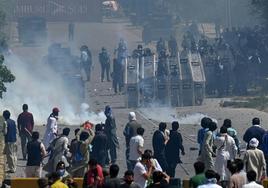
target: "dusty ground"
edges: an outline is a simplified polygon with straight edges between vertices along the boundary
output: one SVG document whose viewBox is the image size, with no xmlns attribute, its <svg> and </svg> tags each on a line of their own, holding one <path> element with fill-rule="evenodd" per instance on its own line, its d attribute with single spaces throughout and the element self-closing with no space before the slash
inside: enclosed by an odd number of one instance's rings
<svg viewBox="0 0 268 188">
<path fill-rule="evenodd" d="M 124 127 L 127 122 L 128 111 L 136 111 L 138 121 L 145 127 L 145 148 L 152 148 L 151 143 L 152 132 L 157 128 L 157 124 L 161 121 L 165 121 L 169 123 L 173 120 L 181 117 L 185 117 L 186 114 L 192 114 L 199 113 L 206 114 L 218 120 L 220 126 L 224 118 L 228 118 L 232 119 L 233 125 L 238 131 L 241 138 L 246 128 L 250 126 L 251 119 L 256 116 L 261 118 L 263 127 L 268 128 L 268 117 L 266 113 L 251 109 L 241 109 L 221 108 L 219 105 L 221 99 L 206 99 L 204 105 L 196 107 L 174 108 L 131 109 L 124 108 L 124 95 L 114 95 L 113 91 L 108 88 L 111 88 L 111 82 L 100 83 L 100 68 L 98 62 L 96 62 L 97 55 L 102 46 L 106 46 L 110 52 L 116 47 L 120 37 L 122 37 L 127 40 L 130 49 L 135 48 L 141 39 L 141 31 L 137 28 L 132 27 L 128 22 L 121 20 L 121 22 L 113 22 L 98 24 L 93 24 L 77 23 L 75 30 L 75 42 L 70 43 L 74 52 L 78 53 L 78 47 L 86 43 L 92 51 L 95 61 L 95 68 L 93 74 L 93 78 L 92 82 L 88 83 L 87 92 L 87 102 L 91 105 L 91 109 L 96 112 L 103 110 L 107 104 L 112 106 L 117 125 L 117 133 L 120 143 L 120 147 L 118 151 L 118 163 L 121 169 L 120 174 L 123 174 L 126 168 L 124 155 L 125 149 L 125 144 L 122 132 Z M 183 136 L 186 155 L 182 157 L 183 164 L 178 166 L 176 172 L 176 176 L 182 178 L 188 178 L 194 174 L 192 166 L 197 156 L 197 151 L 196 136 L 199 125 L 193 124 L 181 125 L 180 129 Z M 67 37 L 67 24 L 63 23 L 48 23 L 48 34 L 51 42 L 63 42 L 68 46 Z M 23 59 L 34 62 L 39 60 L 37 53 L 32 53 L 31 57 L 24 55 L 32 51 L 41 52 L 46 48 L 23 47 L 16 42 L 16 35 L 14 26 L 11 33 L 14 43 L 11 49 Z M 17 173 L 11 176 L 23 177 L 24 173 L 25 161 L 19 160 Z M 40 131 L 42 136 L 44 132 L 44 127 L 40 126 L 35 129 Z M 18 158 L 21 159 L 21 151 L 19 148 Z M 70 136 L 73 137 L 73 132 Z M 72 129 L 77 128 L 73 126 Z"/>
</svg>

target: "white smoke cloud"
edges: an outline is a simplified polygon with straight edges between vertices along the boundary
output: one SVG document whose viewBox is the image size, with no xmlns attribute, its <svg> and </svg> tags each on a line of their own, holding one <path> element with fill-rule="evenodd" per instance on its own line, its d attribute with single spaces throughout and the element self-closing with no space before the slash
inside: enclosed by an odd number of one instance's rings
<svg viewBox="0 0 268 188">
<path fill-rule="evenodd" d="M 164 108 L 166 107 L 161 108 L 157 108 L 153 107 L 155 108 L 140 108 L 139 110 L 146 118 L 159 122 L 165 122 L 170 123 L 174 121 L 178 121 L 181 124 L 187 124 L 196 125 L 200 124 L 202 118 L 205 117 L 209 117 L 208 115 L 201 113 L 183 114 L 180 115 L 177 111 L 176 108 Z M 215 122 L 217 122 L 217 120 L 213 118 L 211 119 Z"/>
<path fill-rule="evenodd" d="M 63 81 L 60 76 L 47 66 L 40 63 L 27 63 L 20 60 L 18 56 L 13 54 L 5 57 L 6 59 L 5 63 L 16 77 L 16 79 L 13 83 L 7 84 L 7 92 L 3 94 L 3 98 L 0 102 L 0 106 L 2 110 L 7 109 L 11 111 L 11 116 L 15 121 L 18 115 L 22 110 L 22 104 L 26 103 L 29 107 L 29 111 L 33 113 L 35 121 L 35 124 L 41 125 L 46 123 L 47 118 L 51 112 L 53 107 L 58 107 L 60 110 L 60 122 L 69 125 L 78 125 L 87 120 L 88 120 L 94 123 L 104 122 L 106 116 L 102 113 L 97 113 L 91 112 L 88 104 L 80 104 L 79 97 L 75 95 L 71 92 L 72 86 L 66 88 L 63 83 Z"/>
</svg>

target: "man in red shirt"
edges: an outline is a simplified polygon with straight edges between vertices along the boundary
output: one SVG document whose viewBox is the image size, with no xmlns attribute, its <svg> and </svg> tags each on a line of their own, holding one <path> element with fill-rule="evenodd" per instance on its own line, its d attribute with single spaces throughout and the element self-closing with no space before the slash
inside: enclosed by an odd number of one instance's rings
<svg viewBox="0 0 268 188">
<path fill-rule="evenodd" d="M 91 188 L 95 187 L 100 188 L 103 186 L 104 180 L 103 172 L 102 168 L 98 163 L 97 165 L 97 160 L 93 159 L 90 159 L 89 163 L 88 161 L 89 167 L 89 168 L 88 172 L 84 175 L 83 184 L 83 188 Z"/>
<path fill-rule="evenodd" d="M 22 150 L 23 160 L 26 160 L 27 150 L 26 145 L 27 147 L 27 144 L 31 139 L 32 132 L 34 127 L 34 121 L 32 113 L 28 112 L 28 105 L 24 103 L 22 107 L 23 111 L 18 117 L 17 121 L 18 129 L 21 140 L 21 146 Z"/>
</svg>

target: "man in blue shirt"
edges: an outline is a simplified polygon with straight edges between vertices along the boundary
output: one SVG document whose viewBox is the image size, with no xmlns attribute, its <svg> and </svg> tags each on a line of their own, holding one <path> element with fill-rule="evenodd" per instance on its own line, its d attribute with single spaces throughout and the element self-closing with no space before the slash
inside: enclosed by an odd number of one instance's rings
<svg viewBox="0 0 268 188">
<path fill-rule="evenodd" d="M 4 152 L 6 155 L 7 163 L 9 170 L 8 169 L 7 173 L 15 173 L 16 169 L 17 161 L 17 143 L 16 145 L 17 137 L 16 124 L 14 120 L 10 119 L 10 112 L 7 110 L 6 109 L 3 113 L 4 120 L 4 125 L 3 129 L 5 138 L 5 145 Z"/>
</svg>

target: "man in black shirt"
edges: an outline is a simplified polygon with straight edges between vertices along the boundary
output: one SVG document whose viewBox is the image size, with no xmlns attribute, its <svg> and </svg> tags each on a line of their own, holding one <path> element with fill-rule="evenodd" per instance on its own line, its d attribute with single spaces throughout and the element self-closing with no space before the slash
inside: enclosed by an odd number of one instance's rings
<svg viewBox="0 0 268 188">
<path fill-rule="evenodd" d="M 25 168 L 26 177 L 38 177 L 40 178 L 42 174 L 42 163 L 43 159 L 46 155 L 46 150 L 44 144 L 39 141 L 39 132 L 33 132 L 32 135 L 32 141 L 28 142 L 27 147 L 28 158 L 27 159 L 26 170 Z"/>
</svg>

